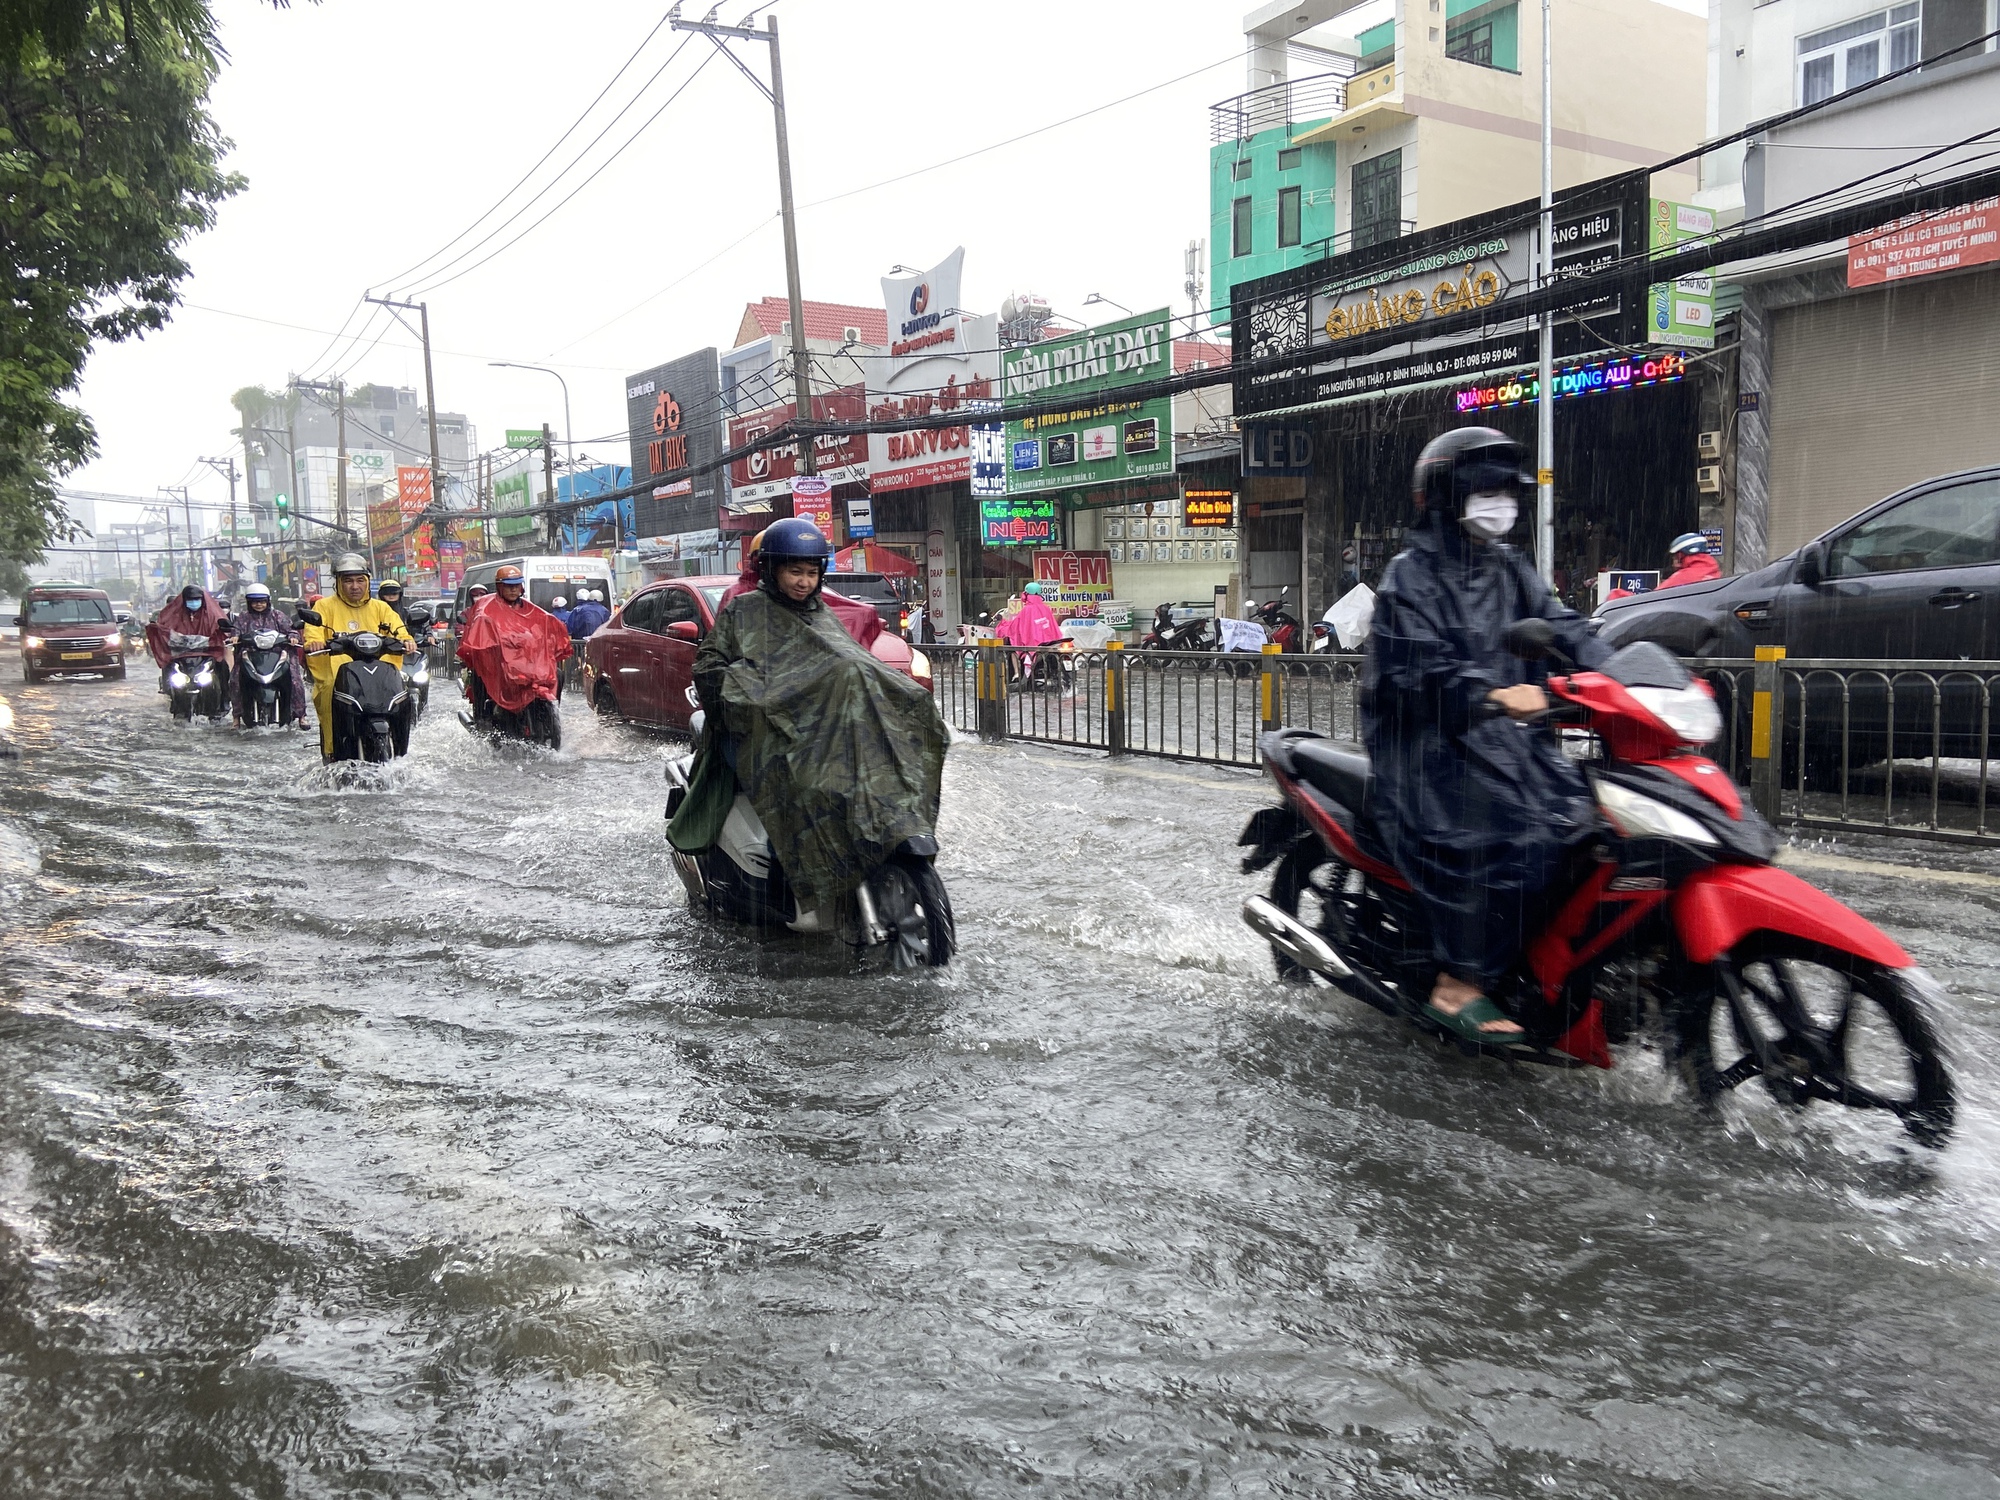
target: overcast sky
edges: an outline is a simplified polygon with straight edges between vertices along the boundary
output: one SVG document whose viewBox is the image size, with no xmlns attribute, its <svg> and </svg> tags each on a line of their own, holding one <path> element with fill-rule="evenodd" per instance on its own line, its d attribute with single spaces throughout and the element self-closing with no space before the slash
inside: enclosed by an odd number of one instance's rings
<svg viewBox="0 0 2000 1500">
<path fill-rule="evenodd" d="M 185 303 L 166 332 L 93 354 L 81 394 L 99 429 L 103 456 L 68 482 L 76 488 L 143 496 L 181 482 L 219 502 L 227 486 L 196 460 L 233 452 L 231 392 L 297 374 L 422 387 L 418 345 L 378 310 L 356 307 L 364 292 L 420 294 L 430 302 L 439 409 L 468 412 L 489 447 L 511 426 L 563 425 L 559 388 L 548 375 L 487 367 L 495 358 L 553 365 L 568 379 L 576 436 L 592 456 L 625 463 L 622 376 L 705 345 L 729 346 L 745 302 L 784 291 L 771 116 L 761 96 L 702 39 L 660 28 L 590 116 L 497 216 L 450 244 L 535 165 L 647 37 L 662 9 L 615 0 L 571 0 L 560 7 L 514 0 L 329 0 L 278 11 L 252 0 L 217 0 L 228 61 L 211 101 L 247 188 L 189 248 Z M 925 268 L 964 243 L 967 306 L 992 309 L 1012 290 L 1040 291 L 1060 313 L 1093 322 L 1116 313 L 1082 303 L 1094 291 L 1139 310 L 1172 302 L 1181 312 L 1184 245 L 1206 233 L 1207 104 L 1242 90 L 1241 0 L 1014 0 L 1002 7 L 919 0 L 779 0 L 783 42 L 806 297 L 879 305 L 878 279 L 896 263 Z M 584 163 L 485 245 L 472 248 L 581 151 Z M 587 143 L 635 95 L 639 101 L 594 148 Z M 737 45 L 762 76 L 765 48 Z M 755 0 L 739 0 L 718 19 L 737 21 Z M 979 153 L 942 171 L 919 170 L 971 151 Z"/>
</svg>

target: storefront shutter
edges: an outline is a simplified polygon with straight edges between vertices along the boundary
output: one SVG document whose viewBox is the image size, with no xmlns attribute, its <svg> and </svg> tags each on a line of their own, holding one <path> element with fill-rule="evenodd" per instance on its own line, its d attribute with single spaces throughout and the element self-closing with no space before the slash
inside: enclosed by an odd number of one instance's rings
<svg viewBox="0 0 2000 1500">
<path fill-rule="evenodd" d="M 1769 556 L 1775 558 L 1903 487 L 1936 475 L 2000 461 L 2000 270 L 1926 280 L 1776 312 L 1772 321 L 1772 387 L 1766 399 L 1772 433 Z"/>
</svg>

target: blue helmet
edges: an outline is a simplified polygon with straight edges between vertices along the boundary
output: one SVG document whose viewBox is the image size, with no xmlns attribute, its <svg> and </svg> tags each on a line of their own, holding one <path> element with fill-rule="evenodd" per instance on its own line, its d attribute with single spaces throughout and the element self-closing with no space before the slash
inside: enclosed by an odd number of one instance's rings
<svg viewBox="0 0 2000 1500">
<path fill-rule="evenodd" d="M 777 521 L 763 532 L 758 554 L 761 559 L 794 561 L 809 560 L 825 561 L 832 553 L 831 544 L 812 521 L 798 516 Z"/>
<path fill-rule="evenodd" d="M 1668 548 L 1669 555 L 1677 558 L 1685 552 L 1694 551 L 1708 552 L 1708 539 L 1703 533 L 1689 532 L 1676 537 Z"/>
</svg>

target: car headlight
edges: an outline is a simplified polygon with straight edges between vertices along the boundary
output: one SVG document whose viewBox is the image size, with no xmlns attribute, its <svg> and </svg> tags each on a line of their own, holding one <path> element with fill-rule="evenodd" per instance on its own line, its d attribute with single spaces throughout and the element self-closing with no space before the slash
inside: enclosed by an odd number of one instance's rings
<svg viewBox="0 0 2000 1500">
<path fill-rule="evenodd" d="M 1719 842 L 1715 835 L 1697 819 L 1664 803 L 1608 779 L 1599 779 L 1594 786 L 1597 803 L 1620 833 L 1627 837 L 1651 835 L 1713 846 Z"/>
<path fill-rule="evenodd" d="M 169 686 L 175 689 L 184 689 L 190 685 L 190 680 L 184 672 L 177 669 L 170 673 L 168 680 Z"/>
<path fill-rule="evenodd" d="M 910 674 L 916 680 L 927 683 L 932 681 L 933 673 L 930 661 L 922 652 L 913 650 L 910 666 Z"/>
<path fill-rule="evenodd" d="M 46 645 L 45 639 L 38 636 L 28 635 L 23 637 L 23 646 L 29 649 L 40 649 Z"/>
<path fill-rule="evenodd" d="M 117 632 L 110 632 L 104 638 L 104 644 L 108 647 L 117 647 L 120 643 L 122 639 L 122 635 Z"/>
<path fill-rule="evenodd" d="M 1720 714 L 1711 693 L 1695 686 L 1679 689 L 1640 686 L 1626 689 L 1630 695 L 1678 736 L 1684 744 L 1703 745 L 1711 743 L 1720 737 L 1722 726 Z"/>
</svg>

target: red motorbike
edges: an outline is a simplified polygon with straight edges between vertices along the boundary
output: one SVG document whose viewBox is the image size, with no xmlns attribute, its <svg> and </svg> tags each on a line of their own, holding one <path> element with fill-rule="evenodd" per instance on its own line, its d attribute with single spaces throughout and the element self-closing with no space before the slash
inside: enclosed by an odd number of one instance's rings
<svg viewBox="0 0 2000 1500">
<path fill-rule="evenodd" d="M 1561 1066 L 1613 1066 L 1610 1046 L 1644 1033 L 1658 1037 L 1667 1060 L 1705 1103 L 1753 1079 L 1790 1107 L 1820 1101 L 1892 1113 L 1920 1144 L 1940 1147 L 1953 1129 L 1956 1094 L 1931 1017 L 1941 991 L 1900 946 L 1846 906 L 1772 864 L 1778 837 L 1703 749 L 1722 729 L 1712 691 L 1661 647 L 1646 642 L 1621 649 L 1599 669 L 1550 678 L 1549 732 L 1565 732 L 1582 752 L 1600 826 L 1578 851 L 1519 963 L 1490 996 L 1524 1031 L 1465 1048 Z M 1448 1035 L 1423 1013 L 1437 969 L 1422 907 L 1397 869 L 1371 855 L 1369 759 L 1306 730 L 1266 733 L 1259 748 L 1284 801 L 1253 815 L 1239 842 L 1250 847 L 1245 872 L 1276 866 L 1269 895 L 1246 900 L 1243 919 L 1271 943 L 1283 978 L 1320 978 L 1350 996 L 1438 1035 Z M 1529 660 L 1555 654 L 1548 623 L 1531 619 L 1509 630 L 1508 649 Z"/>
</svg>

